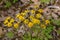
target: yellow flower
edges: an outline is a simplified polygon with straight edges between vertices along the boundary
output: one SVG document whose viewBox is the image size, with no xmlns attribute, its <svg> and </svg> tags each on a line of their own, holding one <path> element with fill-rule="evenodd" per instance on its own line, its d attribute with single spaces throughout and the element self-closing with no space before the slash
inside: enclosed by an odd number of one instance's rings
<svg viewBox="0 0 60 40">
<path fill-rule="evenodd" d="M 40 5 L 35 5 L 34 8 L 38 8 L 39 6 Z"/>
<path fill-rule="evenodd" d="M 42 24 L 41 25 L 41 26 L 44 30 L 46 27 L 46 25 Z"/>
<path fill-rule="evenodd" d="M 32 19 L 35 17 L 31 15 L 30 16 L 29 18 Z"/>
<path fill-rule="evenodd" d="M 33 27 L 33 23 L 31 22 L 29 22 L 28 25 L 29 28 Z"/>
<path fill-rule="evenodd" d="M 33 20 L 32 18 L 32 22 L 35 24 L 40 24 L 40 20 L 34 18 Z"/>
<path fill-rule="evenodd" d="M 22 12 L 21 15 L 23 16 L 27 16 L 25 15 L 27 14 Z"/>
<path fill-rule="evenodd" d="M 9 16 L 5 19 L 8 20 L 12 17 Z"/>
<path fill-rule="evenodd" d="M 43 11 L 43 9 L 39 9 L 38 12 L 42 13 Z"/>
<path fill-rule="evenodd" d="M 27 13 L 31 10 L 26 10 L 23 12 Z"/>
<path fill-rule="evenodd" d="M 28 24 L 29 22 L 28 18 L 27 20 L 26 18 L 24 21 L 24 24 Z"/>
<path fill-rule="evenodd" d="M 50 22 L 49 20 L 45 20 L 45 23 L 46 25 L 51 23 Z"/>
<path fill-rule="evenodd" d="M 35 10 L 31 10 L 31 13 L 34 14 L 35 14 Z"/>
<path fill-rule="evenodd" d="M 14 26 L 14 28 L 18 28 L 19 27 L 19 23 L 15 23 Z"/>
<path fill-rule="evenodd" d="M 25 18 L 23 16 L 19 16 L 19 20 L 23 21 Z"/>
<path fill-rule="evenodd" d="M 42 16 L 39 12 L 37 15 L 36 13 L 36 18 L 40 18 Z"/>
<path fill-rule="evenodd" d="M 17 19 L 20 15 L 20 14 L 19 12 L 16 16 Z"/>
<path fill-rule="evenodd" d="M 8 20 L 6 20 L 5 19 L 4 24 L 8 23 Z"/>
<path fill-rule="evenodd" d="M 12 23 L 8 23 L 7 26 L 10 27 L 12 26 Z"/>
<path fill-rule="evenodd" d="M 13 17 L 10 21 L 10 23 L 14 22 L 14 21 Z"/>
</svg>

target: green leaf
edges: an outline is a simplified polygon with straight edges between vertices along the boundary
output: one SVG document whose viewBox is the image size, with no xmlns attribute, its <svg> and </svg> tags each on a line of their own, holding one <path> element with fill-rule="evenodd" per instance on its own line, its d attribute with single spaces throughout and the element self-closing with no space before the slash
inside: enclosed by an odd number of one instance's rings
<svg viewBox="0 0 60 40">
<path fill-rule="evenodd" d="M 23 39 L 24 40 L 31 40 L 31 36 L 30 32 L 28 32 L 24 34 Z"/>
<path fill-rule="evenodd" d="M 34 31 L 39 31 L 40 30 L 40 26 L 37 24 L 36 24 L 30 29 Z"/>
<path fill-rule="evenodd" d="M 13 32 L 9 32 L 6 34 L 8 38 L 13 38 L 14 37 L 14 33 Z"/>
<path fill-rule="evenodd" d="M 6 4 L 5 7 L 9 8 L 11 6 L 11 2 L 6 1 L 8 2 L 4 3 Z"/>
<path fill-rule="evenodd" d="M 60 34 L 60 30 L 57 30 L 57 33 Z"/>
<path fill-rule="evenodd" d="M 36 40 L 36 38 L 32 38 L 32 40 Z"/>
<path fill-rule="evenodd" d="M 19 0 L 13 0 L 13 3 L 15 3 Z"/>
<path fill-rule="evenodd" d="M 49 0 L 40 0 L 42 4 L 43 3 L 49 3 L 51 1 Z"/>
<path fill-rule="evenodd" d="M 45 33 L 46 37 L 50 39 L 51 38 L 53 37 L 49 34 L 47 32 L 46 35 Z"/>
<path fill-rule="evenodd" d="M 46 30 L 48 34 L 49 33 L 54 29 L 54 26 L 50 25 L 49 25 Z"/>
<path fill-rule="evenodd" d="M 60 20 L 56 20 L 52 19 L 52 22 L 57 25 L 60 25 Z"/>
</svg>

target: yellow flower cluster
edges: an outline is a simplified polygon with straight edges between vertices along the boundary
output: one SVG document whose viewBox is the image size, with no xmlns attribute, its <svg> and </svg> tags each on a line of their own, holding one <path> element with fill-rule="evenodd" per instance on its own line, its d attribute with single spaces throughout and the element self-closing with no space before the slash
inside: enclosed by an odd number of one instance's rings
<svg viewBox="0 0 60 40">
<path fill-rule="evenodd" d="M 13 22 L 14 22 L 14 19 L 10 17 L 7 17 L 4 22 L 4 25 L 10 27 L 11 27 Z"/>
<path fill-rule="evenodd" d="M 41 9 L 39 9 L 38 12 L 42 13 L 44 11 Z"/>
<path fill-rule="evenodd" d="M 16 15 L 16 19 L 17 18 L 22 21 L 26 18 L 24 18 L 25 13 L 21 13 L 20 15 L 20 13 Z"/>
<path fill-rule="evenodd" d="M 31 22 L 29 22 L 28 25 L 29 28 L 33 27 L 33 23 Z"/>
<path fill-rule="evenodd" d="M 33 18 L 32 20 L 33 24 L 40 24 L 40 20 Z"/>
<path fill-rule="evenodd" d="M 46 25 L 50 24 L 50 21 L 49 20 L 45 20 L 45 24 L 41 24 L 41 27 L 45 29 L 47 26 Z"/>
<path fill-rule="evenodd" d="M 29 22 L 28 18 L 27 20 L 26 18 L 24 21 L 24 24 L 28 24 Z"/>
<path fill-rule="evenodd" d="M 46 25 L 51 23 L 50 22 L 49 20 L 45 20 L 45 23 Z"/>
<path fill-rule="evenodd" d="M 42 14 L 43 10 L 43 9 L 38 9 L 40 10 L 37 10 L 39 12 L 36 13 L 36 10 L 30 10 L 26 10 L 23 12 L 16 14 L 16 17 L 19 21 L 16 23 L 14 23 L 15 20 L 13 18 L 9 17 L 8 16 L 4 22 L 5 25 L 9 27 L 11 27 L 13 24 L 14 28 L 18 28 L 20 23 L 20 21 L 24 24 L 28 26 L 30 28 L 34 26 L 36 24 L 40 25 L 42 28 L 46 28 L 46 25 L 50 24 L 50 22 L 51 21 L 47 20 L 42 21 L 46 24 L 42 24 L 41 20 L 40 19 L 42 16 L 41 12 Z M 33 14 L 35 15 L 32 15 Z"/>
<path fill-rule="evenodd" d="M 18 28 L 19 27 L 19 23 L 14 23 L 14 28 Z"/>
<path fill-rule="evenodd" d="M 15 20 L 9 16 L 9 17 L 6 18 L 4 22 L 4 25 L 8 27 L 12 27 L 14 25 L 14 28 L 18 28 L 18 24 L 17 23 L 15 24 L 13 24 Z"/>
<path fill-rule="evenodd" d="M 42 16 L 39 12 L 37 15 L 36 13 L 36 18 L 40 18 Z"/>
<path fill-rule="evenodd" d="M 35 10 L 31 10 L 31 13 L 34 14 L 35 14 Z"/>
<path fill-rule="evenodd" d="M 30 14 L 29 18 L 32 19 L 35 17 L 31 15 Z"/>
<path fill-rule="evenodd" d="M 27 26 L 31 28 L 33 25 L 34 24 L 40 24 L 40 20 L 38 19 L 37 18 L 40 18 L 42 15 L 40 13 L 36 14 L 35 13 L 35 10 L 28 10 L 30 11 L 26 10 L 25 11 L 17 14 L 16 17 L 17 18 L 22 21 L 24 22 L 22 23 L 29 25 Z M 31 13 L 30 16 L 26 14 L 29 12 Z M 30 17 L 27 17 L 29 19 L 25 19 L 26 17 L 25 17 L 26 15 Z M 36 18 L 35 17 L 34 19 L 34 15 L 31 14 L 34 14 L 36 15 Z"/>
<path fill-rule="evenodd" d="M 24 13 L 27 13 L 31 10 L 25 10 Z"/>
</svg>

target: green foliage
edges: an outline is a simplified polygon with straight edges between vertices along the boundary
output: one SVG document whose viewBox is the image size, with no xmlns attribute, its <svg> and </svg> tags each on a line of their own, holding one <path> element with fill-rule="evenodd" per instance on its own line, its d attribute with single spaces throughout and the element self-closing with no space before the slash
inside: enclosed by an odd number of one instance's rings
<svg viewBox="0 0 60 40">
<path fill-rule="evenodd" d="M 51 1 L 49 0 L 40 0 L 42 4 L 43 3 L 49 3 Z"/>
<path fill-rule="evenodd" d="M 40 39 L 42 40 L 44 39 L 47 40 L 49 39 L 52 38 L 51 34 L 50 34 L 53 29 L 53 26 L 52 25 L 49 25 L 46 29 L 42 29 L 41 33 L 42 35 L 40 36 L 41 38 Z M 43 37 L 43 38 L 42 38 Z"/>
<path fill-rule="evenodd" d="M 39 32 L 41 28 L 40 27 L 40 26 L 36 24 L 30 29 L 35 32 Z"/>
<path fill-rule="evenodd" d="M 19 0 L 13 0 L 13 3 L 15 3 Z"/>
<path fill-rule="evenodd" d="M 50 40 L 48 39 L 52 38 L 52 35 L 50 34 L 54 28 L 54 26 L 50 24 L 51 25 L 48 25 L 46 29 L 41 28 L 39 25 L 35 25 L 35 26 L 31 28 L 31 32 L 32 30 L 35 34 L 35 36 L 36 37 L 31 37 L 31 34 L 29 31 L 27 34 L 25 34 L 23 39 L 26 40 L 31 40 L 31 39 L 32 38 L 32 40 Z"/>
<path fill-rule="evenodd" d="M 7 1 L 5 4 L 6 4 L 5 7 L 8 8 L 11 6 L 11 3 Z"/>
<path fill-rule="evenodd" d="M 25 33 L 24 37 L 23 35 L 23 40 L 31 40 L 31 34 L 32 33 L 29 32 Z"/>
<path fill-rule="evenodd" d="M 8 38 L 13 38 L 14 37 L 14 33 L 13 32 L 9 32 L 6 34 Z"/>
<path fill-rule="evenodd" d="M 57 30 L 57 33 L 60 34 L 60 30 Z"/>
<path fill-rule="evenodd" d="M 52 22 L 57 25 L 60 25 L 60 20 L 56 20 L 52 19 Z"/>
<path fill-rule="evenodd" d="M 12 0 L 12 2 L 8 1 L 5 2 L 5 7 L 8 8 L 14 3 L 15 3 L 19 0 Z"/>
</svg>

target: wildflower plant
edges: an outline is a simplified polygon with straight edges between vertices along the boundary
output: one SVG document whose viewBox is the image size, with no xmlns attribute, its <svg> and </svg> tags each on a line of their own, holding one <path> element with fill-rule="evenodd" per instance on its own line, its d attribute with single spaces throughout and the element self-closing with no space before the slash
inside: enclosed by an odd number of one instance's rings
<svg viewBox="0 0 60 40">
<path fill-rule="evenodd" d="M 35 40 L 33 39 L 40 40 L 48 40 L 53 37 L 52 36 L 51 34 L 50 34 L 54 28 L 54 26 L 52 25 L 50 20 L 45 18 L 44 16 L 43 16 L 44 10 L 42 9 L 35 10 L 31 9 L 33 10 L 26 10 L 22 12 L 15 15 L 15 17 L 16 19 L 12 18 L 14 17 L 7 17 L 4 22 L 4 26 L 16 28 L 14 29 L 17 29 L 21 26 L 19 25 L 23 25 L 27 27 L 30 31 L 29 32 L 25 32 L 27 33 L 23 35 L 23 39 L 25 40 Z M 41 19 L 42 16 L 44 17 L 42 18 Z M 11 33 L 7 34 L 10 35 L 10 34 Z M 35 35 L 32 34 L 35 33 Z M 19 21 L 16 21 L 17 20 Z M 53 20 L 52 19 L 52 21 L 53 21 Z M 9 36 L 8 35 L 8 37 L 9 37 Z M 29 39 L 27 39 L 27 38 L 28 38 Z"/>
<path fill-rule="evenodd" d="M 13 32 L 9 32 L 5 35 L 9 38 L 13 38 L 14 37 L 14 33 Z"/>
</svg>

